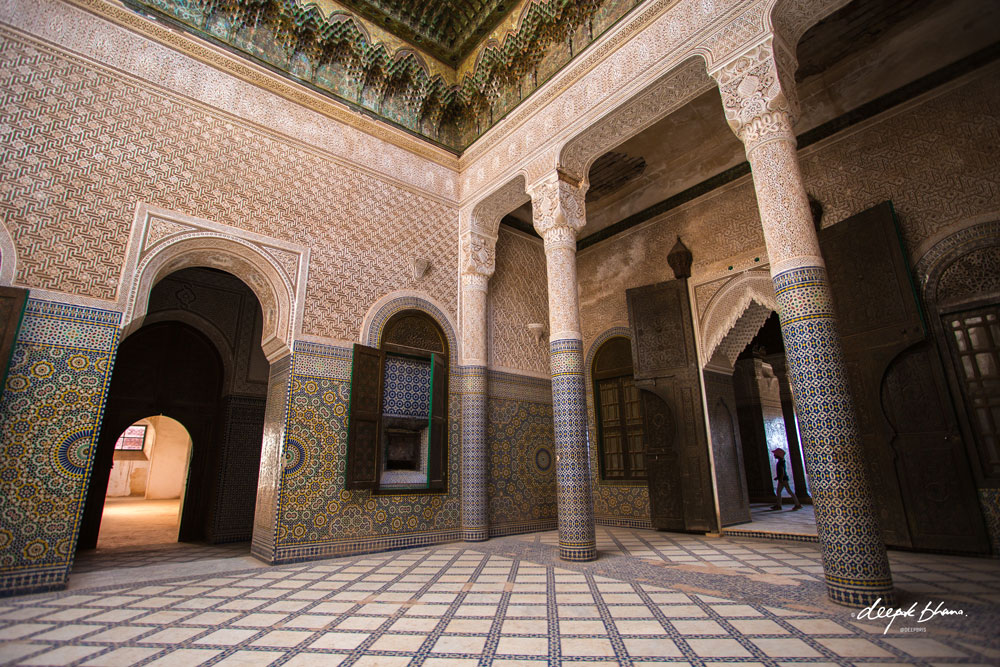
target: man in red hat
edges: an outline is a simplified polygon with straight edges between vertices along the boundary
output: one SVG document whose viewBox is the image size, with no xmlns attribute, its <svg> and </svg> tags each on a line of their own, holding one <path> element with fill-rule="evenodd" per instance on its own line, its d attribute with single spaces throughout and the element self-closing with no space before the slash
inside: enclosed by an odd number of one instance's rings
<svg viewBox="0 0 1000 667">
<path fill-rule="evenodd" d="M 786 469 L 784 457 L 786 452 L 780 448 L 776 448 L 772 452 L 776 459 L 776 476 L 774 479 L 778 481 L 778 484 L 776 492 L 777 500 L 776 504 L 771 507 L 772 510 L 781 510 L 782 494 L 782 489 L 786 489 L 795 503 L 793 511 L 801 510 L 802 506 L 799 500 L 792 490 L 789 484 L 789 478 Z"/>
</svg>

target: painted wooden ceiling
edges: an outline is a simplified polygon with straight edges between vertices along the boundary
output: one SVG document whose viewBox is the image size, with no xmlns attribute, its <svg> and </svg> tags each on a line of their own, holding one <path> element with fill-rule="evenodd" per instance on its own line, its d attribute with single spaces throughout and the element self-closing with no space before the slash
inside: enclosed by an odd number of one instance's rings
<svg viewBox="0 0 1000 667">
<path fill-rule="evenodd" d="M 327 94 L 458 154 L 642 1 L 638 0 L 121 0 L 127 6 L 222 45 L 322 93 Z"/>
<path fill-rule="evenodd" d="M 451 65 L 457 66 L 500 21 L 518 5 L 517 0 L 338 0 L 344 5 L 399 37 Z"/>
</svg>

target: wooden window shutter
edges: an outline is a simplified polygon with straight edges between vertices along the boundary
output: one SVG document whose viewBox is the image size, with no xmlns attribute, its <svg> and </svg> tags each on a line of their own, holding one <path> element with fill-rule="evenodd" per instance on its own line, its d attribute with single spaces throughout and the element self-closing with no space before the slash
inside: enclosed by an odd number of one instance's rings
<svg viewBox="0 0 1000 667">
<path fill-rule="evenodd" d="M 17 334 L 23 317 L 29 290 L 19 288 L 7 287 L 0 287 L 0 391 L 5 385 L 7 373 Z"/>
<path fill-rule="evenodd" d="M 431 356 L 431 376 L 429 422 L 428 473 L 428 485 L 430 490 L 439 491 L 446 491 L 448 451 L 447 403 L 448 399 L 448 368 L 446 359 L 436 353 Z"/>
<path fill-rule="evenodd" d="M 355 343 L 353 350 L 349 412 L 349 424 L 345 489 L 377 489 L 381 468 L 381 426 L 385 351 Z"/>
</svg>

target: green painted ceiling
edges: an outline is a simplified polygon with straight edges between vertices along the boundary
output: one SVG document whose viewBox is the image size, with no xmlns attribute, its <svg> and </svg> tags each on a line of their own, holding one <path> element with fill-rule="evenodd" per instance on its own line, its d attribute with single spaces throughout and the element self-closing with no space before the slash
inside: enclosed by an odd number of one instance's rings
<svg viewBox="0 0 1000 667">
<path fill-rule="evenodd" d="M 388 31 L 450 64 L 455 66 L 474 49 L 477 43 L 495 27 L 517 4 L 517 0 L 338 0 L 344 5 L 366 18 L 382 26 Z"/>
<path fill-rule="evenodd" d="M 222 45 L 295 80 L 456 153 L 460 153 L 632 9 L 642 0 L 336 0 L 335 8 L 322 8 L 311 0 L 121 0 L 127 6 Z M 446 64 L 475 61 L 471 68 L 430 67 L 422 53 L 440 55 Z M 483 39 L 513 11 L 519 11 L 517 21 L 484 44 Z"/>
</svg>

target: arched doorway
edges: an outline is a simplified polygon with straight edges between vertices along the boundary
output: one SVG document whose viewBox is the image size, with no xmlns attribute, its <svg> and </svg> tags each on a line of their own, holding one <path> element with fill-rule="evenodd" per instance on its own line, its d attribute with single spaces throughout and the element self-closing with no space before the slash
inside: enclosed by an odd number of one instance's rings
<svg viewBox="0 0 1000 667">
<path fill-rule="evenodd" d="M 177 541 L 205 541 L 211 543 L 248 541 L 252 535 L 269 367 L 260 345 L 263 315 L 255 293 L 238 278 L 226 272 L 205 268 L 186 268 L 163 277 L 151 290 L 144 325 L 126 337 L 119 347 L 112 375 L 78 545 L 81 550 L 96 547 L 115 456 L 115 442 L 126 428 L 147 417 L 176 420 L 186 429 L 192 445 L 184 489 Z"/>
<path fill-rule="evenodd" d="M 969 462 L 994 554 L 1000 553 L 1000 449 L 1000 270 L 1000 221 L 990 220 L 962 228 L 939 241 L 919 260 L 915 272 L 924 284 L 923 291 L 930 327 L 943 364 Z"/>
<path fill-rule="evenodd" d="M 772 309 L 754 299 L 742 311 L 709 352 L 711 356 L 703 371 L 715 462 L 721 519 L 724 526 L 760 520 L 762 513 L 775 505 L 775 449 L 783 450 L 791 488 L 800 502 L 809 503 L 808 476 L 805 468 L 778 317 Z M 784 493 L 787 510 L 796 506 Z M 796 517 L 795 524 L 803 524 L 803 517 Z M 773 522 L 776 529 L 782 524 Z"/>
</svg>

